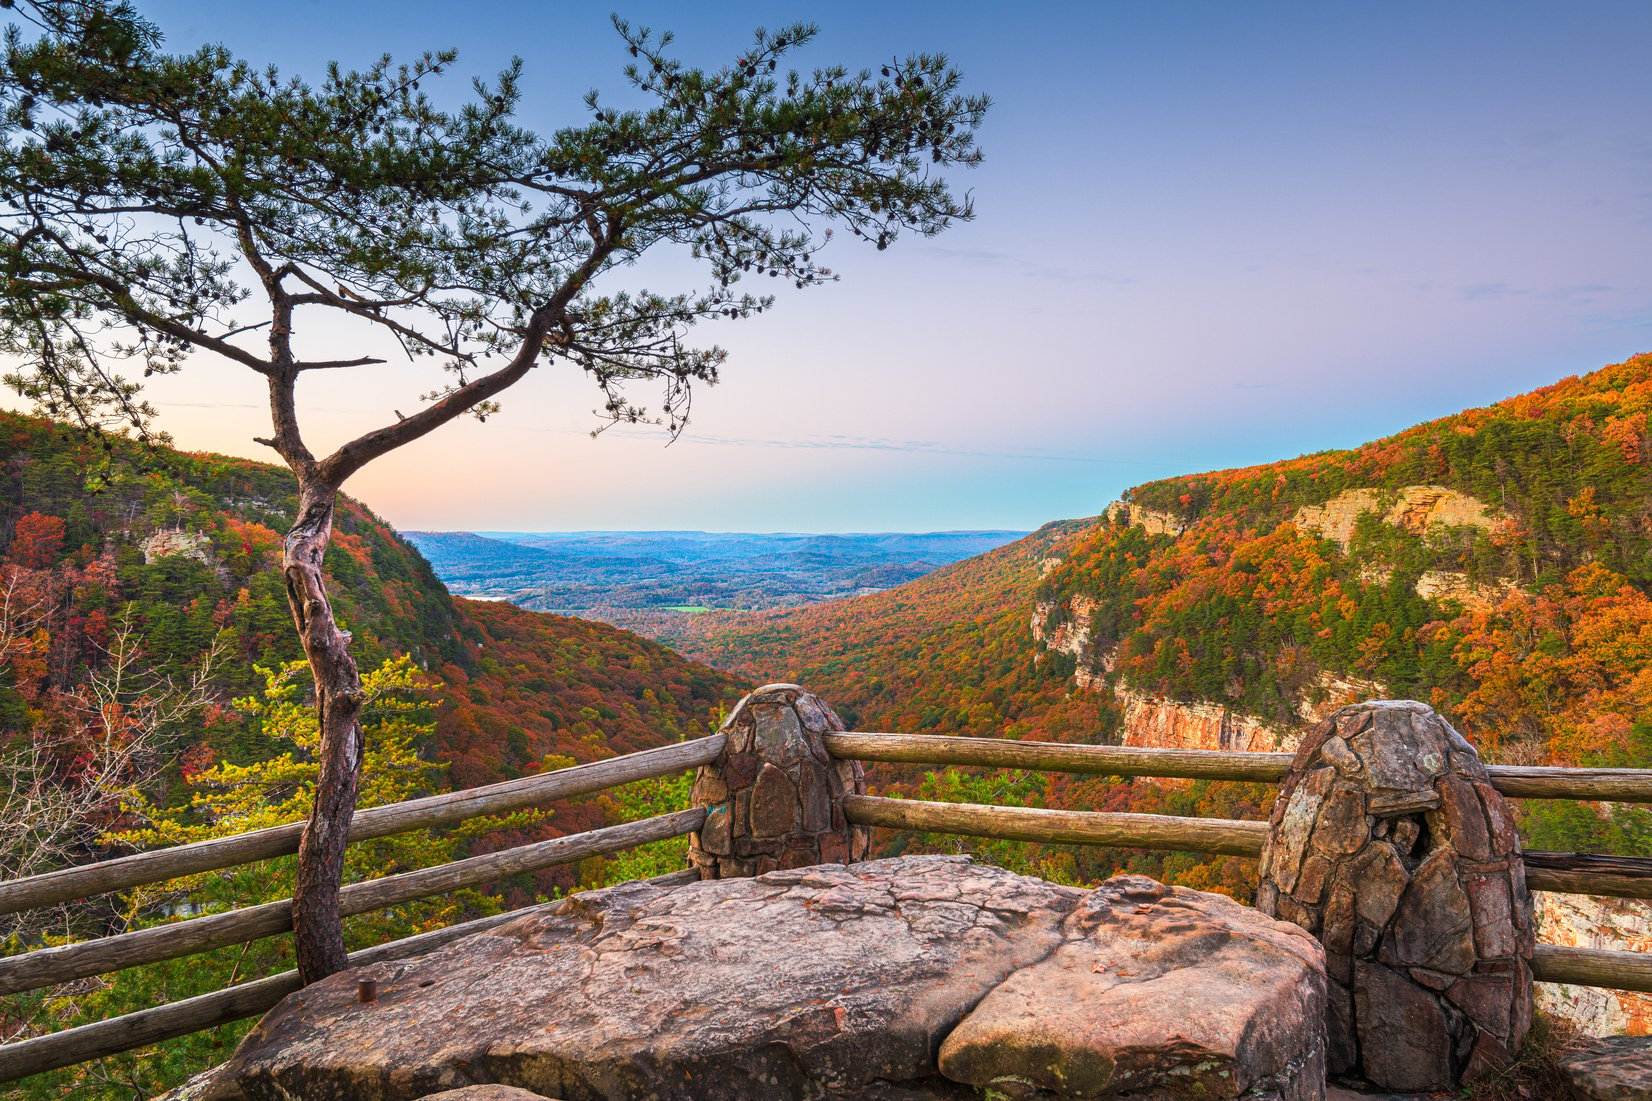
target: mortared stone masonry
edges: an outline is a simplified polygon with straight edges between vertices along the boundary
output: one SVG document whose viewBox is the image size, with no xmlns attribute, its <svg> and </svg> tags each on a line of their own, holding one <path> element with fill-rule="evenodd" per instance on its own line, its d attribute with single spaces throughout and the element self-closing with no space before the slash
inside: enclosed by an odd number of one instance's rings
<svg viewBox="0 0 1652 1101">
<path fill-rule="evenodd" d="M 1471 745 L 1428 706 L 1410 701 L 1375 701 L 1343 708 L 1308 734 L 1282 784 L 1261 861 L 1257 909 L 1303 927 L 1325 947 L 1329 986 L 1327 1017 L 1328 1070 L 1393 1090 L 1451 1090 L 1506 1063 L 1531 1025 L 1533 914 L 1514 819 Z"/>
<path fill-rule="evenodd" d="M 721 727 L 728 740 L 722 756 L 698 770 L 692 797 L 693 806 L 708 808 L 703 829 L 691 835 L 689 859 L 703 879 L 750 877 L 776 870 L 864 860 L 870 844 L 870 829 L 846 822 L 841 805 L 844 795 L 865 793 L 864 772 L 859 761 L 835 760 L 826 751 L 822 735 L 844 730 L 842 721 L 825 701 L 795 685 L 771 683 L 743 698 Z"/>
</svg>

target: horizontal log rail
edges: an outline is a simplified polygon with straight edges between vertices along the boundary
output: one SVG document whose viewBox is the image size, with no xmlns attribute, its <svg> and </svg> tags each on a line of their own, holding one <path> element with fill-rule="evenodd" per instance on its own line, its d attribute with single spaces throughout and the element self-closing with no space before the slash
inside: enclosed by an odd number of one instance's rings
<svg viewBox="0 0 1652 1101">
<path fill-rule="evenodd" d="M 1523 855 L 1528 885 L 1535 890 L 1629 898 L 1652 899 L 1652 858 L 1610 856 L 1565 852 L 1527 851 Z"/>
<path fill-rule="evenodd" d="M 1652 770 L 1635 769 L 1486 765 L 1493 787 L 1509 798 L 1567 799 L 1594 801 L 1652 803 Z"/>
<path fill-rule="evenodd" d="M 713 761 L 724 748 L 725 736 L 720 734 L 495 784 L 357 811 L 351 822 L 351 842 L 455 823 L 482 816 L 500 814 L 686 770 Z M 252 832 L 153 851 L 0 883 L 0 914 L 12 913 L 138 886 L 296 853 L 304 823 L 297 822 Z"/>
<path fill-rule="evenodd" d="M 146 1046 L 262 1014 L 301 987 L 296 971 L 290 971 L 213 992 L 0 1047 L 0 1084 Z M 536 905 L 463 923 L 350 953 L 347 965 L 355 968 L 417 956 L 458 939 L 502 925 L 540 907 Z M 691 870 L 645 880 L 665 887 L 698 880 L 698 873 Z"/>
<path fill-rule="evenodd" d="M 868 761 L 977 766 L 1120 776 L 1143 776 L 1275 783 L 1287 773 L 1294 754 L 1151 749 L 1153 748 L 1014 741 L 1009 739 L 881 733 L 840 733 L 824 735 L 825 747 L 833 756 Z"/>
<path fill-rule="evenodd" d="M 1234 820 L 1174 817 L 1169 815 L 1069 811 L 933 802 L 853 795 L 843 797 L 844 817 L 856 824 L 1050 843 L 1099 845 L 1213 853 L 1257 857 L 1269 829 L 1266 823 Z"/>
<path fill-rule="evenodd" d="M 1150 748 L 1014 741 L 1005 739 L 883 733 L 840 733 L 825 735 L 826 749 L 836 757 L 872 761 L 1012 768 L 1097 775 L 1138 776 L 1275 783 L 1288 772 L 1293 753 L 1154 749 Z M 1508 797 L 1652 803 L 1652 769 L 1588 769 L 1487 765 L 1493 787 Z"/>
<path fill-rule="evenodd" d="M 290 931 L 292 900 L 288 899 L 0 959 L 0 996 L 136 966 L 189 955 Z M 346 885 L 340 892 L 340 913 L 349 916 L 674 837 L 698 830 L 706 817 L 702 807 L 554 839 L 375 880 Z"/>
<path fill-rule="evenodd" d="M 856 824 L 1055 844 L 1083 844 L 1258 857 L 1268 828 L 1265 823 L 1222 819 L 1184 818 L 1155 814 L 1130 814 L 1052 810 L 932 802 L 850 795 L 844 799 L 845 816 Z M 1652 859 L 1584 856 L 1567 853 L 1525 852 L 1527 886 L 1534 890 L 1630 898 L 1652 898 Z"/>
<path fill-rule="evenodd" d="M 1643 953 L 1566 947 L 1549 945 L 1536 945 L 1531 962 L 1533 977 L 1537 981 L 1578 985 L 1635 992 L 1652 993 L 1652 958 Z"/>
</svg>

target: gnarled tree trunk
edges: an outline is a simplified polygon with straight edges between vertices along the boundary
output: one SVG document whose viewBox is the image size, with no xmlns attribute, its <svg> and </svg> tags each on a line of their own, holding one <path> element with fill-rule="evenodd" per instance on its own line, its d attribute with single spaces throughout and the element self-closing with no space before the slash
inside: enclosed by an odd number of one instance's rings
<svg viewBox="0 0 1652 1101">
<path fill-rule="evenodd" d="M 306 985 L 344 968 L 346 957 L 338 901 L 349 829 L 356 803 L 363 750 L 363 733 L 360 720 L 364 699 L 358 668 L 348 651 L 349 637 L 337 626 L 325 590 L 321 562 L 330 539 L 337 487 L 301 477 L 299 516 L 285 539 L 283 569 L 290 607 L 314 677 L 320 726 L 319 770 L 312 811 L 300 844 L 293 907 L 293 921 L 299 976 Z"/>
</svg>

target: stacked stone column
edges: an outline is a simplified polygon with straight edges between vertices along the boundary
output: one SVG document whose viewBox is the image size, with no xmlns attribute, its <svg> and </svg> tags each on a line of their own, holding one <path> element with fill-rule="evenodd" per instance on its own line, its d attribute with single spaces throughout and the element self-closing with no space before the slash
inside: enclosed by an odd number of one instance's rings
<svg viewBox="0 0 1652 1101">
<path fill-rule="evenodd" d="M 1282 786 L 1262 856 L 1257 908 L 1315 933 L 1324 946 L 1330 982 L 1327 1014 L 1328 1070 L 1393 1090 L 1451 1090 L 1505 1064 L 1530 1027 L 1533 915 L 1516 828 L 1505 799 L 1492 788 L 1475 750 L 1430 708 L 1415 702 L 1376 701 L 1339 710 L 1306 737 Z"/>
<path fill-rule="evenodd" d="M 870 844 L 870 829 L 846 822 L 841 803 L 846 794 L 865 794 L 864 770 L 858 761 L 836 761 L 826 752 L 822 735 L 845 729 L 840 719 L 825 702 L 795 685 L 772 683 L 742 699 L 720 729 L 728 743 L 718 759 L 699 769 L 693 791 L 692 805 L 708 809 L 703 829 L 690 836 L 690 861 L 704 879 L 747 877 L 785 868 L 847 863 L 864 859 Z"/>
</svg>

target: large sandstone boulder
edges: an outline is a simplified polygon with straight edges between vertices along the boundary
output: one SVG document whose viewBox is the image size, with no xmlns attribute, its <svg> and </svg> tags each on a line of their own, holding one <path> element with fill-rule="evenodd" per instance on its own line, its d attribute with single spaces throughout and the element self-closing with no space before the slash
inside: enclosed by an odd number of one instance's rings
<svg viewBox="0 0 1652 1101">
<path fill-rule="evenodd" d="M 945 1038 L 938 1065 L 947 1078 L 988 1088 L 1003 1096 L 1270 1098 L 1320 1098 L 1325 1074 L 1319 1030 L 1305 1014 L 1322 1003 L 1321 954 L 1297 930 L 1222 896 L 1164 886 L 1142 876 L 1119 876 L 1082 898 L 1063 923 L 1063 940 L 1048 957 L 1007 977 Z"/>
<path fill-rule="evenodd" d="M 1271 832 L 1262 854 L 1256 907 L 1315 933 L 1324 945 L 1329 979 L 1328 1068 L 1395 1090 L 1448 1090 L 1506 1064 L 1530 1025 L 1532 986 L 1529 964 L 1534 942 L 1532 907 L 1513 818 L 1471 746 L 1429 707 L 1410 701 L 1376 701 L 1339 710 L 1304 739 L 1275 804 Z"/>
<path fill-rule="evenodd" d="M 291 996 L 266 1017 L 199 1097 L 213 1101 L 407 1101 L 470 1085 L 496 1083 L 567 1101 L 776 1101 L 915 1101 L 982 1097 L 983 1086 L 1006 1098 L 1179 1098 L 1320 1101 L 1324 989 L 1321 948 L 1306 933 L 1227 899 L 1123 876 L 1089 893 L 950 857 L 915 857 L 778 871 L 752 879 L 710 880 L 669 889 L 634 883 L 577 896 L 412 960 L 375 970 L 381 993 L 373 1003 L 356 1002 L 357 972 L 343 973 Z"/>
</svg>

